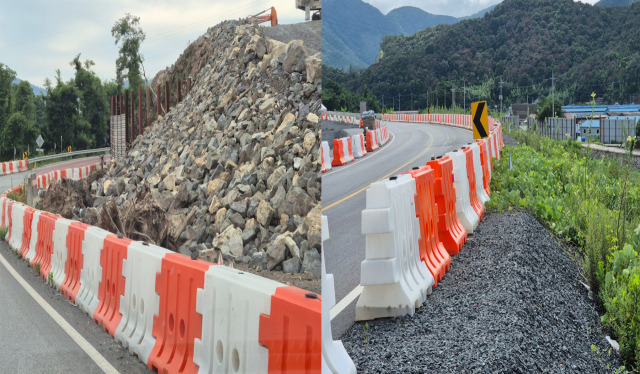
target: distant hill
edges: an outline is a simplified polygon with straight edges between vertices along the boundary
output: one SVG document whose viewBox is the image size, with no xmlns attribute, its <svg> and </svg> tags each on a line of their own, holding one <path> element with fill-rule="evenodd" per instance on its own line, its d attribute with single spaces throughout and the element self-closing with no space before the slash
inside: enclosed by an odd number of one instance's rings
<svg viewBox="0 0 640 374">
<path fill-rule="evenodd" d="M 496 4 L 480 11 L 470 16 L 457 18 L 460 20 L 471 19 L 477 18 L 481 18 L 487 13 L 491 12 L 498 4 Z"/>
<path fill-rule="evenodd" d="M 34 85 L 32 84 L 30 84 L 31 87 L 35 96 L 41 95 L 45 95 L 47 94 L 45 89 Z M 12 81 L 13 84 L 17 84 L 21 82 L 21 79 L 17 79 L 17 78 Z"/>
<path fill-rule="evenodd" d="M 638 1 L 639 0 L 600 0 L 594 5 L 602 7 L 617 6 L 624 6 L 629 5 Z"/>
<path fill-rule="evenodd" d="M 462 91 L 461 87 L 466 86 L 466 100 L 481 99 L 489 100 L 492 106 L 499 105 L 500 79 L 506 82 L 503 88 L 504 101 L 524 102 L 550 93 L 552 71 L 555 78 L 555 95 L 566 103 L 587 102 L 594 91 L 608 103 L 628 102 L 630 97 L 640 92 L 640 1 L 626 7 L 600 7 L 570 0 L 505 0 L 484 17 L 422 30 L 412 35 L 385 37 L 381 45 L 385 55 L 380 61 L 359 72 L 342 73 L 329 67 L 323 70 L 323 92 L 332 80 L 352 92 L 361 93 L 365 85 L 375 98 L 402 95 L 405 106 L 413 96 L 415 107 L 426 108 L 428 89 L 430 97 L 429 103 L 451 103 L 451 87 L 455 86 L 459 95 Z M 462 102 L 462 94 L 455 101 Z"/>
<path fill-rule="evenodd" d="M 450 16 L 430 14 L 419 8 L 408 6 L 397 8 L 384 15 L 376 8 L 371 5 L 360 0 L 323 0 L 322 54 L 323 64 L 334 67 L 347 69 L 351 66 L 355 68 L 362 68 L 371 65 L 376 59 L 384 35 L 410 35 L 420 30 L 442 24 L 453 24 L 463 19 L 481 17 L 493 7 L 487 9 L 468 17 L 457 18 Z"/>
</svg>

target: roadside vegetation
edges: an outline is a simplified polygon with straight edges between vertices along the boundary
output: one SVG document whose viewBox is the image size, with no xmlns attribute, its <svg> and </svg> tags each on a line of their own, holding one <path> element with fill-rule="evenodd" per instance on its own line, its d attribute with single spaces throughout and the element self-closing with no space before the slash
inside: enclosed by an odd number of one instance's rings
<svg viewBox="0 0 640 374">
<path fill-rule="evenodd" d="M 495 173 L 491 183 L 492 195 L 487 207 L 501 211 L 516 208 L 527 210 L 533 214 L 560 238 L 577 248 L 584 273 L 593 294 L 606 310 L 601 321 L 611 329 L 620 346 L 620 354 L 629 365 L 638 369 L 640 362 L 640 264 L 638 254 L 640 250 L 640 172 L 630 170 L 630 153 L 625 164 L 613 159 L 594 159 L 578 142 L 549 140 L 527 131 L 516 131 L 511 134 L 522 146 L 505 146 L 502 152 L 502 159 L 496 163 Z M 635 139 L 629 138 L 625 144 L 627 151 L 633 148 Z"/>
</svg>

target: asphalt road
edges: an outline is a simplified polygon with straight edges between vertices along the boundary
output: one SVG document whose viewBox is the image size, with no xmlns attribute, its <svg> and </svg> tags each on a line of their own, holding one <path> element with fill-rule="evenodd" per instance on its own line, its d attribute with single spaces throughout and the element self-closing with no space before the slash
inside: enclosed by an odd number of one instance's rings
<svg viewBox="0 0 640 374">
<path fill-rule="evenodd" d="M 5 241 L 0 243 L 0 298 L 3 302 L 0 311 L 0 373 L 90 373 L 113 372 L 144 373 L 151 372 L 138 358 L 128 353 L 88 316 L 82 312 L 54 289 L 50 287 L 22 260 L 18 258 Z M 0 177 L 0 191 L 5 191 L 9 188 L 21 183 L 30 172 L 24 172 Z M 94 157 L 62 163 L 36 170 L 37 175 L 51 168 L 75 167 L 95 162 Z"/>
<path fill-rule="evenodd" d="M 324 253 L 327 272 L 334 275 L 337 306 L 332 309 L 332 332 L 335 339 L 340 338 L 353 323 L 355 319 L 355 307 L 360 290 L 360 264 L 365 258 L 365 236 L 361 234 L 361 213 L 366 204 L 365 191 L 371 183 L 425 164 L 433 156 L 439 156 L 474 141 L 470 131 L 448 126 L 424 124 L 388 122 L 390 139 L 385 146 L 348 165 L 337 167 L 322 175 L 322 194 L 323 214 L 328 217 L 330 239 L 324 242 Z"/>
</svg>

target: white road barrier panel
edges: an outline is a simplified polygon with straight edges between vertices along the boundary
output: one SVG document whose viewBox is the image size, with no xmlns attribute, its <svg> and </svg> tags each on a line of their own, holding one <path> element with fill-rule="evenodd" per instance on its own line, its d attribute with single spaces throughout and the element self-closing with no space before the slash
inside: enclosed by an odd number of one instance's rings
<svg viewBox="0 0 640 374">
<path fill-rule="evenodd" d="M 473 162 L 476 184 L 476 193 L 480 201 L 483 206 L 490 200 L 490 198 L 484 188 L 483 179 L 483 171 L 481 161 L 480 146 L 476 143 L 472 143 L 469 147 L 471 148 L 473 157 Z"/>
<path fill-rule="evenodd" d="M 271 297 L 278 288 L 286 285 L 275 281 L 220 265 L 211 265 L 205 273 L 204 288 L 197 290 L 196 311 L 202 315 L 202 338 L 194 340 L 194 351 L 193 362 L 199 366 L 201 373 L 267 373 L 269 349 L 258 342 L 259 332 L 260 314 L 270 315 L 271 311 Z"/>
<path fill-rule="evenodd" d="M 156 275 L 160 273 L 162 260 L 167 253 L 174 253 L 170 250 L 144 242 L 134 241 L 127 248 L 127 258 L 123 260 L 122 272 L 125 279 L 125 288 L 124 295 L 120 296 L 120 311 L 122 318 L 114 336 L 115 340 L 120 342 L 124 348 L 128 348 L 130 353 L 134 353 L 146 364 L 157 339 L 152 335 L 153 317 L 159 314 L 159 296 L 156 292 Z"/>
<path fill-rule="evenodd" d="M 377 142 L 380 146 L 385 144 L 382 141 L 381 128 L 380 130 L 379 128 L 375 130 L 376 138 Z"/>
<path fill-rule="evenodd" d="M 40 210 L 35 210 L 32 220 L 31 230 L 31 237 L 28 251 L 24 259 L 30 264 L 35 256 L 37 251 L 35 249 L 38 237 L 37 227 L 38 225 L 39 219 L 41 212 Z"/>
<path fill-rule="evenodd" d="M 9 245 L 14 251 L 18 251 L 21 247 L 22 243 L 23 229 L 24 217 L 26 206 L 22 204 L 18 203 L 14 203 L 12 209 L 12 220 L 11 237 L 9 241 Z"/>
<path fill-rule="evenodd" d="M 80 309 L 92 317 L 99 302 L 98 295 L 99 283 L 102 279 L 102 268 L 100 264 L 100 257 L 104 244 L 105 237 L 112 234 L 105 230 L 91 226 L 85 232 L 84 239 L 82 243 L 83 265 L 80 278 L 81 285 L 76 298 L 76 303 Z"/>
<path fill-rule="evenodd" d="M 491 135 L 493 139 L 493 145 L 494 149 L 493 149 L 495 152 L 494 157 L 498 159 L 499 161 L 500 157 L 500 147 L 498 137 L 496 132 L 492 130 Z"/>
<path fill-rule="evenodd" d="M 484 150 L 485 154 L 485 159 L 487 163 L 487 167 L 489 183 L 491 180 L 492 173 L 491 166 L 491 157 L 489 149 L 489 138 L 486 138 L 482 140 L 484 140 L 485 144 Z"/>
<path fill-rule="evenodd" d="M 333 340 L 331 331 L 330 310 L 335 304 L 335 292 L 333 274 L 326 274 L 326 269 L 324 256 L 321 257 L 321 276 L 322 298 L 322 373 L 345 374 L 356 374 L 356 367 L 340 340 Z M 322 238 L 322 242 L 329 239 L 328 222 L 325 215 L 321 216 Z"/>
<path fill-rule="evenodd" d="M 53 253 L 51 257 L 51 270 L 53 273 L 53 283 L 56 289 L 59 289 L 65 278 L 65 265 L 67 258 L 67 237 L 70 225 L 73 221 L 63 218 L 59 218 L 55 221 L 55 225 L 52 237 L 53 237 Z"/>
<path fill-rule="evenodd" d="M 359 135 L 354 135 L 349 139 L 351 139 L 353 155 L 355 158 L 359 158 L 363 157 L 363 151 L 361 145 L 361 140 Z"/>
<path fill-rule="evenodd" d="M 468 233 L 471 235 L 479 223 L 479 217 L 471 205 L 470 196 L 470 188 L 468 178 L 466 174 L 466 157 L 464 153 L 458 150 L 446 153 L 447 156 L 452 159 L 454 174 L 454 186 L 456 193 L 456 212 L 461 223 Z"/>
<path fill-rule="evenodd" d="M 366 193 L 366 208 L 362 213 L 362 232 L 366 237 L 366 258 L 361 264 L 361 285 L 363 289 L 356 306 L 356 320 L 366 320 L 411 314 L 425 301 L 434 284 L 434 280 L 424 263 L 420 260 L 418 247 L 419 225 L 415 212 L 415 199 L 416 189 L 415 180 L 409 175 L 402 175 L 371 184 Z"/>
<path fill-rule="evenodd" d="M 324 164 L 327 171 L 331 170 L 332 166 L 331 164 L 332 160 L 329 145 L 327 141 L 322 141 L 321 143 L 322 151 L 322 155 Z"/>
</svg>

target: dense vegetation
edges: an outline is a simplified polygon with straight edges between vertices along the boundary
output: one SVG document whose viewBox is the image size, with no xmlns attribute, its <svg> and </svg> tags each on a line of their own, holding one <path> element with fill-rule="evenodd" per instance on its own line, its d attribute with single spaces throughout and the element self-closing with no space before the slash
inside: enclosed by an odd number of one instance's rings
<svg viewBox="0 0 640 374">
<path fill-rule="evenodd" d="M 561 238 L 577 247 L 581 256 L 585 275 L 593 293 L 604 305 L 606 313 L 602 318 L 603 323 L 610 327 L 619 343 L 621 356 L 634 367 L 640 364 L 640 264 L 638 260 L 640 249 L 640 172 L 630 170 L 628 164 L 611 159 L 592 159 L 579 143 L 570 141 L 557 142 L 525 131 L 511 134 L 524 145 L 515 147 L 506 146 L 502 151 L 503 159 L 498 162 L 491 185 L 492 191 L 491 200 L 487 206 L 503 210 L 514 207 L 528 210 L 549 227 Z M 633 146 L 631 139 L 626 145 L 628 149 Z M 508 168 L 511 155 L 513 169 Z"/>
<path fill-rule="evenodd" d="M 400 110 L 408 110 L 412 103 L 409 98 L 413 93 L 413 107 L 423 108 L 433 103 L 451 105 L 452 99 L 451 87 L 456 86 L 455 101 L 462 104 L 463 88 L 466 84 L 466 100 L 487 99 L 491 107 L 499 106 L 500 80 L 504 81 L 503 89 L 504 107 L 513 102 L 530 102 L 536 98 L 550 94 L 552 72 L 555 78 L 555 96 L 565 104 L 587 103 L 593 91 L 607 103 L 628 103 L 632 96 L 640 94 L 640 24 L 640 2 L 624 7 L 597 7 L 570 0 L 506 0 L 482 18 L 466 20 L 452 25 L 441 25 L 420 31 L 410 36 L 385 36 L 381 45 L 384 56 L 381 61 L 361 71 L 345 71 L 323 66 L 324 88 L 331 81 L 339 82 L 346 90 L 357 93 L 366 85 L 379 100 L 385 95 L 385 106 L 392 106 L 391 98 L 401 95 Z M 332 91 L 322 91 L 328 95 Z"/>
</svg>

